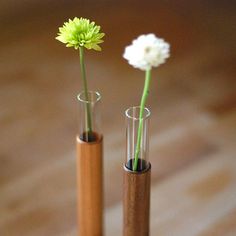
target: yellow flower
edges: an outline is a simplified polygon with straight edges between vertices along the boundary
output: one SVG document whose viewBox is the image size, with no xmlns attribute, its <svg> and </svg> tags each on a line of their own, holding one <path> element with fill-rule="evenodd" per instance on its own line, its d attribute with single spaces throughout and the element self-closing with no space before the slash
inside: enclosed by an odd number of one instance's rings
<svg viewBox="0 0 236 236">
<path fill-rule="evenodd" d="M 102 38 L 103 38 L 105 34 L 100 32 L 100 26 L 95 25 L 95 22 L 90 22 L 90 20 L 88 19 L 75 17 L 73 20 L 69 19 L 69 21 L 64 23 L 63 27 L 59 27 L 59 32 L 57 37 L 55 38 L 61 42 L 66 44 L 66 47 L 75 47 L 73 48 L 77 49 L 80 47 L 84 47 L 88 49 L 93 49 L 99 51 L 101 51 L 101 47 L 97 44 L 99 44 L 103 42 Z"/>
</svg>

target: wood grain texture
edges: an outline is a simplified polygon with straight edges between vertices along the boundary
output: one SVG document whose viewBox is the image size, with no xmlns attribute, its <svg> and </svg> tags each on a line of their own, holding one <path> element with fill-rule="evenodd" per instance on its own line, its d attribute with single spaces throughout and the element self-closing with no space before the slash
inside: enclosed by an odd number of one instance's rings
<svg viewBox="0 0 236 236">
<path fill-rule="evenodd" d="M 99 141 L 93 142 L 86 142 L 82 141 L 77 136 L 77 176 L 78 206 L 78 230 L 79 236 L 103 236 L 103 141 L 102 136 Z"/>
<path fill-rule="evenodd" d="M 124 164 L 123 177 L 123 236 L 149 236 L 149 230 L 150 220 L 149 222 L 150 214 L 150 195 L 151 173 L 151 165 L 149 165 L 148 169 L 141 172 L 137 172 L 130 171 Z"/>
</svg>

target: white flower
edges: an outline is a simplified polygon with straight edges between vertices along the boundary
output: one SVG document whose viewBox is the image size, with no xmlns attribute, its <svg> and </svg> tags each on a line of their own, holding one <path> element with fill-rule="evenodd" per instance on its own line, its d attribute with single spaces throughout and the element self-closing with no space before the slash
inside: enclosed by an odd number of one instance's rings
<svg viewBox="0 0 236 236">
<path fill-rule="evenodd" d="M 170 56 L 169 51 L 170 45 L 162 39 L 157 37 L 153 34 L 148 34 L 146 35 L 142 35 L 137 38 L 138 39 L 133 40 L 132 44 L 126 47 L 123 56 L 129 63 L 131 65 L 142 70 L 147 70 L 153 68 L 151 67 L 156 67 L 164 63 L 169 56 Z"/>
</svg>

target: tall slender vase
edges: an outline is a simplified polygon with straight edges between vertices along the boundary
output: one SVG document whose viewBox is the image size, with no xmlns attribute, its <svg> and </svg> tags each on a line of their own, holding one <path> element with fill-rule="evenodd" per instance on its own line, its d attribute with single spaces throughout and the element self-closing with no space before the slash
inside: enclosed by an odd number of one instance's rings
<svg viewBox="0 0 236 236">
<path fill-rule="evenodd" d="M 149 236 L 149 225 L 150 203 L 150 187 L 151 169 L 151 165 L 148 160 L 149 142 L 149 134 L 148 130 L 149 126 L 150 111 L 146 108 L 145 109 L 143 117 L 142 133 L 140 147 L 140 151 L 138 157 L 138 165 L 136 170 L 134 172 L 134 163 L 135 153 L 137 141 L 139 122 L 140 121 L 139 116 L 140 107 L 132 107 L 126 110 L 126 159 L 123 170 L 123 236 Z"/>
<path fill-rule="evenodd" d="M 78 95 L 79 111 L 79 121 L 80 119 L 78 135 L 76 139 L 77 147 L 77 164 L 78 204 L 78 231 L 80 236 L 103 236 L 103 160 L 103 137 L 100 128 L 100 113 L 99 106 L 101 97 L 99 93 L 90 91 L 86 99 L 85 93 L 83 92 Z M 88 129 L 88 125 L 90 125 L 90 129 Z"/>
</svg>

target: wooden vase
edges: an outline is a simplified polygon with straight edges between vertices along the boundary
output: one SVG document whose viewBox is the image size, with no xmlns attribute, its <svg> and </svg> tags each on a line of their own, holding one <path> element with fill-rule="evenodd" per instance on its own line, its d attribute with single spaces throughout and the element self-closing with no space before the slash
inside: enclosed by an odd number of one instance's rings
<svg viewBox="0 0 236 236">
<path fill-rule="evenodd" d="M 103 236 L 103 158 L 102 160 L 103 152 L 103 140 L 102 135 L 97 141 L 91 142 L 86 142 L 82 141 L 78 136 L 77 139 L 77 167 L 78 201 L 78 232 L 80 236 Z"/>
<path fill-rule="evenodd" d="M 124 164 L 123 177 L 123 236 L 149 236 L 149 225 L 150 203 L 150 189 L 151 167 L 150 163 L 145 170 L 141 171 L 133 171 L 129 169 Z"/>
</svg>

